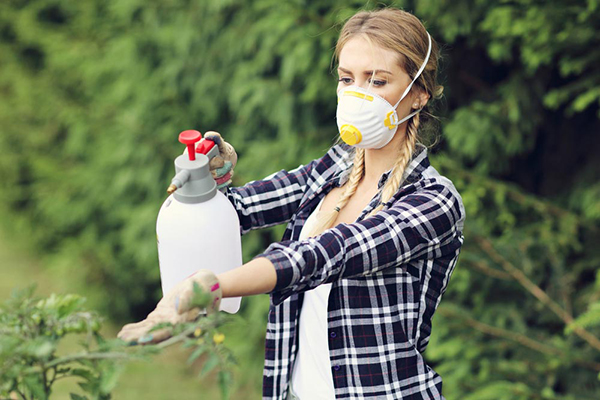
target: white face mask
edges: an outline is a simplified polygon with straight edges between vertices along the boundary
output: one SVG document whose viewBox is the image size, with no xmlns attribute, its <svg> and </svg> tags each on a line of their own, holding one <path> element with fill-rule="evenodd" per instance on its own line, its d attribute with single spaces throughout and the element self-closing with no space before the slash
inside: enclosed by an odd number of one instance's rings
<svg viewBox="0 0 600 400">
<path fill-rule="evenodd" d="M 389 102 L 380 96 L 358 86 L 351 86 L 344 88 L 338 92 L 338 103 L 336 117 L 341 139 L 348 144 L 356 147 L 372 149 L 378 149 L 383 147 L 391 141 L 399 125 L 413 116 L 423 108 L 416 110 L 400 120 L 397 114 L 396 109 L 409 92 L 412 86 L 424 69 L 428 62 L 432 47 L 431 38 L 428 33 L 429 45 L 427 55 L 421 67 L 396 104 L 392 106 Z"/>
</svg>

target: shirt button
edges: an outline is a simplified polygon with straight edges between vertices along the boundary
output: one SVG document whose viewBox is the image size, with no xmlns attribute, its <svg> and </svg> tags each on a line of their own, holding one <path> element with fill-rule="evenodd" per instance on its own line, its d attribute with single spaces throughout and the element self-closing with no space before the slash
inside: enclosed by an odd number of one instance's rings
<svg viewBox="0 0 600 400">
<path fill-rule="evenodd" d="M 335 365 L 334 367 L 333 365 L 333 369 L 336 371 L 339 371 L 340 367 L 339 365 Z"/>
<path fill-rule="evenodd" d="M 335 332 L 331 332 L 330 335 L 331 338 L 335 338 L 337 336 Z"/>
</svg>

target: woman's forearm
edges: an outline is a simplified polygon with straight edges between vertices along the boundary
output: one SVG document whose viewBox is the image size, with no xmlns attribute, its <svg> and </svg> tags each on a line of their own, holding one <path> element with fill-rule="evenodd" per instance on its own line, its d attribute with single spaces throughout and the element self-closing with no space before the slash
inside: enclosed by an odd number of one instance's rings
<svg viewBox="0 0 600 400">
<path fill-rule="evenodd" d="M 231 297 L 246 296 L 271 292 L 274 288 L 277 281 L 276 271 L 274 266 L 268 258 L 259 257 L 237 268 L 218 275 L 218 277 L 222 292 L 223 298 Z"/>
</svg>

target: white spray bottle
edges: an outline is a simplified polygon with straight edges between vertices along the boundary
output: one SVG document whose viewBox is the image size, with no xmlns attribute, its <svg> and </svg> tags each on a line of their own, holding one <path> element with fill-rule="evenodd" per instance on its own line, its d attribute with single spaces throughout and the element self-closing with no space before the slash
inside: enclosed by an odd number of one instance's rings
<svg viewBox="0 0 600 400">
<path fill-rule="evenodd" d="M 159 212 L 157 222 L 157 239 L 161 280 L 163 295 L 174 286 L 200 269 L 208 269 L 217 274 L 242 266 L 242 254 L 239 221 L 236 211 L 225 195 L 216 189 L 216 183 L 209 170 L 209 159 L 220 154 L 217 147 L 213 141 L 203 139 L 200 132 L 192 130 L 180 132 L 179 141 L 187 146 L 187 151 L 175 160 L 176 173 L 168 190 L 170 195 L 163 204 Z M 220 309 L 229 313 L 235 313 L 240 309 L 241 297 L 222 299 Z M 194 144 L 202 139 L 196 149 Z"/>
</svg>

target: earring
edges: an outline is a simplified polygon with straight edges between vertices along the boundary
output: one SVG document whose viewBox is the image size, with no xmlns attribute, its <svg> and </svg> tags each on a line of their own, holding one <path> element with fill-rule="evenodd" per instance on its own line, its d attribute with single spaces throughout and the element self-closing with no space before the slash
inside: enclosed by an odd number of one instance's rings
<svg viewBox="0 0 600 400">
<path fill-rule="evenodd" d="M 413 106 L 413 108 L 419 108 L 418 105 L 419 107 L 418 103 L 414 103 Z"/>
</svg>

